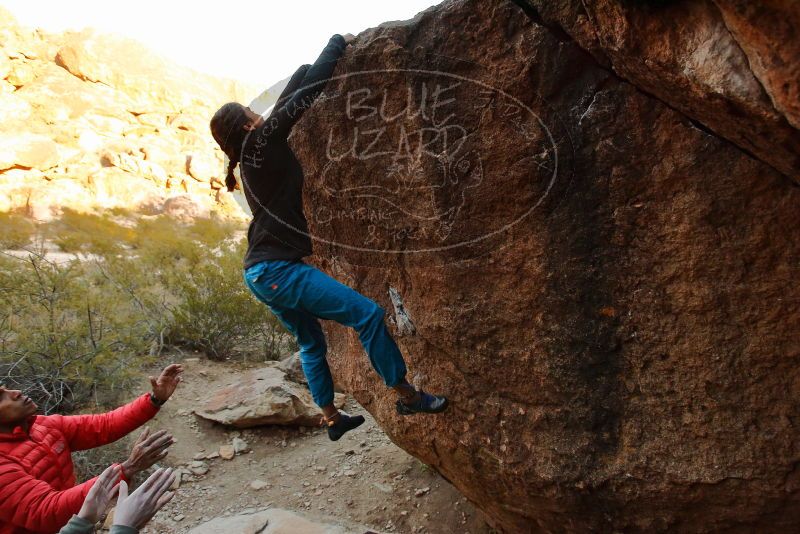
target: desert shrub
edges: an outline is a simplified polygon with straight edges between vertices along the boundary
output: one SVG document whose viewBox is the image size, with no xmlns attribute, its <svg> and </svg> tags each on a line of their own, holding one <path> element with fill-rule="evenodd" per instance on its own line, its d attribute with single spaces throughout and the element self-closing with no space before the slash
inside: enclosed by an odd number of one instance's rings
<svg viewBox="0 0 800 534">
<path fill-rule="evenodd" d="M 197 219 L 190 224 L 186 226 L 186 234 L 192 239 L 198 242 L 206 245 L 213 249 L 217 248 L 226 242 L 239 242 L 244 235 L 244 229 L 240 223 L 228 219 L 224 219 L 213 216 L 209 218 Z"/>
<path fill-rule="evenodd" d="M 124 221 L 124 214 L 100 216 L 66 212 L 64 218 L 37 227 L 33 239 L 27 259 L 0 255 L 0 381 L 29 393 L 46 412 L 71 410 L 76 406 L 117 391 L 122 392 L 140 375 L 142 365 L 158 357 L 166 348 L 199 350 L 215 360 L 233 357 L 260 360 L 273 360 L 295 348 L 292 340 L 268 309 L 252 297 L 242 281 L 241 262 L 244 251 L 243 230 L 239 224 L 215 219 L 199 220 L 187 225 L 165 217 L 145 217 Z M 65 251 L 93 254 L 61 265 L 50 260 L 41 243 L 55 242 Z"/>
<path fill-rule="evenodd" d="M 135 229 L 121 224 L 109 215 L 102 215 L 82 213 L 73 210 L 65 209 L 59 219 L 47 223 L 43 228 L 44 237 L 58 246 L 62 251 L 76 253 L 80 252 L 87 253 L 104 254 L 118 252 L 136 239 Z"/>
<path fill-rule="evenodd" d="M 187 236 L 186 226 L 172 219 L 165 217 L 156 217 L 138 221 L 136 228 L 136 236 L 131 244 L 138 259 L 162 270 L 168 270 L 180 262 L 196 262 L 208 252 L 197 246 L 195 242 Z"/>
<path fill-rule="evenodd" d="M 131 258 L 125 268 L 130 273 L 140 272 L 138 287 L 130 292 L 142 295 L 150 316 L 159 319 L 164 343 L 176 347 L 200 351 L 213 359 L 223 359 L 236 356 L 271 361 L 293 348 L 292 341 L 285 334 L 285 330 L 267 308 L 254 299 L 242 281 L 242 260 L 246 247 L 240 223 L 213 218 L 196 220 L 189 224 L 182 224 L 164 216 L 140 220 L 136 234 L 139 238 L 132 244 L 135 258 Z"/>
<path fill-rule="evenodd" d="M 33 252 L 25 259 L 3 259 L 0 265 L 0 294 L 2 298 L 0 321 L 4 326 L 0 344 L 0 378 L 7 386 L 21 389 L 34 398 L 45 413 L 72 409 L 77 404 L 92 399 L 98 387 L 107 392 L 124 390 L 136 376 L 135 371 L 146 352 L 148 341 L 142 334 L 139 318 L 123 305 L 122 296 L 111 287 L 94 283 L 90 267 L 77 261 L 61 264 L 48 261 L 43 252 Z"/>
<path fill-rule="evenodd" d="M 3 230 L 0 233 L 0 246 L 4 249 L 17 249 L 21 247 L 29 245 L 36 233 L 36 226 L 30 219 L 19 213 L 11 212 L 0 212 L 0 228 Z"/>
<path fill-rule="evenodd" d="M 141 251 L 148 261 L 156 262 L 160 260 L 164 262 L 182 261 L 195 262 L 205 257 L 224 243 L 237 235 L 242 236 L 240 223 L 215 217 L 195 220 L 190 223 L 182 223 L 166 216 L 140 218 L 137 222 L 132 237 L 128 243 L 134 251 Z"/>
<path fill-rule="evenodd" d="M 176 263 L 172 269 L 160 271 L 161 283 L 173 297 L 167 305 L 171 321 L 168 337 L 170 344 L 201 351 L 213 359 L 225 359 L 236 355 L 258 353 L 262 359 L 269 360 L 277 359 L 286 349 L 285 336 L 279 335 L 285 331 L 268 309 L 254 298 L 244 284 L 241 273 L 242 243 L 220 246 L 214 253 L 201 254 L 196 250 Z M 198 248 L 205 248 L 201 244 L 194 244 Z"/>
</svg>

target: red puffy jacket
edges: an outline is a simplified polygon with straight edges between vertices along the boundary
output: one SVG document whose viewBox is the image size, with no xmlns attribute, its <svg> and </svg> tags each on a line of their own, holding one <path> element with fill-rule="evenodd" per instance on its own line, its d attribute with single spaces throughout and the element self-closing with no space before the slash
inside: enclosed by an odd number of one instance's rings
<svg viewBox="0 0 800 534">
<path fill-rule="evenodd" d="M 115 441 L 139 427 L 156 415 L 158 410 L 147 394 L 115 410 L 104 414 L 68 416 L 35 416 L 31 418 L 28 431 L 19 426 L 11 433 L 0 433 L 0 534 L 55 533 L 79 511 L 88 492 L 96 478 L 76 486 L 71 451 L 95 448 Z"/>
</svg>

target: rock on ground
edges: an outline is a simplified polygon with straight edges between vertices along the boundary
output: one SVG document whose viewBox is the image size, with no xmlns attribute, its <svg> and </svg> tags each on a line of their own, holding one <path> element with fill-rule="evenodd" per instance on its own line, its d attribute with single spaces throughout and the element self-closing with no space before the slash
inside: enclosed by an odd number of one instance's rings
<svg viewBox="0 0 800 534">
<path fill-rule="evenodd" d="M 800 191 L 790 179 L 798 168 L 797 133 L 771 105 L 735 42 L 725 33 L 719 11 L 711 2 L 559 2 L 528 17 L 512 2 L 446 1 L 409 22 L 390 23 L 363 33 L 341 59 L 324 95 L 296 124 L 291 142 L 306 172 L 305 208 L 315 240 L 315 264 L 392 311 L 388 288 L 394 288 L 417 332 L 396 337 L 409 365 L 409 379 L 431 391 L 449 394 L 452 404 L 447 415 L 402 418 L 395 413 L 394 398 L 371 369 L 355 332 L 335 324 L 325 324 L 335 379 L 373 414 L 393 441 L 439 471 L 506 532 L 627 532 L 796 531 L 800 525 L 800 471 L 797 424 L 800 419 L 800 233 Z M 795 47 L 797 35 L 777 33 L 773 47 Z"/>
<path fill-rule="evenodd" d="M 221 424 L 244 428 L 268 424 L 312 426 L 320 426 L 321 411 L 314 403 L 310 393 L 306 387 L 289 380 L 284 372 L 275 367 L 268 366 L 260 369 L 248 371 L 236 383 L 218 389 L 195 412 L 198 416 Z M 345 397 L 341 394 L 336 394 L 334 402 L 339 408 L 343 406 Z"/>
<path fill-rule="evenodd" d="M 312 520 L 287 510 L 275 508 L 256 513 L 217 518 L 192 529 L 188 534 L 217 534 L 223 532 L 242 534 L 363 534 L 370 531 L 366 528 L 348 528 L 333 524 L 324 523 Z"/>
<path fill-rule="evenodd" d="M 289 379 L 295 382 L 303 384 L 308 384 L 303 370 L 299 352 L 295 352 L 284 359 L 279 361 L 276 367 L 285 372 Z"/>
</svg>

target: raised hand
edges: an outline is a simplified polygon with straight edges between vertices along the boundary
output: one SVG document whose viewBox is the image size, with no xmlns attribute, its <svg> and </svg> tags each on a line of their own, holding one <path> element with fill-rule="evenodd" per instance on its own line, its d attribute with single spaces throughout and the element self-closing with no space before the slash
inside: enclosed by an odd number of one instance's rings
<svg viewBox="0 0 800 534">
<path fill-rule="evenodd" d="M 119 487 L 117 483 L 119 480 L 122 467 L 119 465 L 113 465 L 106 468 L 89 491 L 78 514 L 78 516 L 92 523 L 97 523 L 108 508 L 110 503 L 117 493 Z"/>
<path fill-rule="evenodd" d="M 151 376 L 149 377 L 152 388 L 153 394 L 155 398 L 163 403 L 169 399 L 176 389 L 178 385 L 182 380 L 183 367 L 179 364 L 171 364 L 164 369 L 158 378 Z"/>
<path fill-rule="evenodd" d="M 149 428 L 146 428 L 137 440 L 132 449 L 130 456 L 122 465 L 123 471 L 126 478 L 130 479 L 136 474 L 150 467 L 168 455 L 168 448 L 175 442 L 173 437 L 165 430 L 150 434 Z"/>
<path fill-rule="evenodd" d="M 175 475 L 171 469 L 160 468 L 156 471 L 135 491 L 129 495 L 127 485 L 124 481 L 120 482 L 118 502 L 114 514 L 114 525 L 126 526 L 141 530 L 149 520 L 171 499 L 174 494 L 168 491 L 175 479 Z"/>
</svg>

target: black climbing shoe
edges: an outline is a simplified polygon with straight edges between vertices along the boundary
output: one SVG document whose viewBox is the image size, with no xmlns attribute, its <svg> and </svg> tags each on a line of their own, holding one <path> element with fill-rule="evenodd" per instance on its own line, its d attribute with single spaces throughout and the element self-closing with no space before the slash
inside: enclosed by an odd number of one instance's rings
<svg viewBox="0 0 800 534">
<path fill-rule="evenodd" d="M 365 422 L 365 418 L 361 415 L 351 416 L 341 413 L 337 422 L 325 420 L 325 422 L 330 440 L 335 441 L 339 440 L 345 433 L 356 428 Z"/>
<path fill-rule="evenodd" d="M 404 402 L 398 399 L 396 403 L 397 412 L 401 415 L 410 415 L 418 413 L 439 413 L 444 411 L 448 406 L 448 400 L 444 397 L 432 395 L 420 390 L 418 400 L 410 402 Z"/>
</svg>

